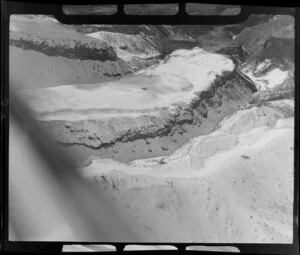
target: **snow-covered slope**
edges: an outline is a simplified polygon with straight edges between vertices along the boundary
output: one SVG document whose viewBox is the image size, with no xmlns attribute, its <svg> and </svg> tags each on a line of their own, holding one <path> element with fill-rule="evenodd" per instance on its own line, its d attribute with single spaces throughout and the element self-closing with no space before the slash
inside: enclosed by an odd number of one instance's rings
<svg viewBox="0 0 300 255">
<path fill-rule="evenodd" d="M 10 75 L 15 84 L 22 80 L 23 87 L 34 88 L 51 87 L 63 84 L 73 84 L 85 82 L 95 82 L 105 80 L 113 76 L 121 76 L 132 71 L 123 60 L 119 59 L 113 48 L 106 42 L 87 36 L 66 28 L 54 19 L 31 15 L 12 15 L 10 21 Z"/>
<path fill-rule="evenodd" d="M 61 24 L 48 17 L 31 15 L 12 18 L 11 27 L 10 67 L 11 87 L 23 88 L 18 92 L 29 104 L 40 123 L 52 131 L 64 149 L 78 152 L 79 172 L 93 185 L 109 195 L 136 217 L 144 231 L 143 240 L 157 242 L 265 242 L 292 242 L 294 101 L 286 98 L 293 98 L 294 81 L 293 20 L 284 16 L 256 16 L 242 24 L 218 27 L 189 25 L 87 25 L 77 26 Z M 58 237 L 60 229 L 52 234 Z"/>
<path fill-rule="evenodd" d="M 252 37 L 258 33 L 243 32 L 246 28 L 250 31 L 261 31 L 254 26 L 250 28 L 247 24 L 232 26 L 222 26 L 217 28 L 213 26 L 185 25 L 86 25 L 78 26 L 61 24 L 52 17 L 40 15 L 12 15 L 10 27 L 11 61 L 11 74 L 18 85 L 22 80 L 25 87 L 34 88 L 58 86 L 56 85 L 91 83 L 112 79 L 117 76 L 122 76 L 132 71 L 139 70 L 151 65 L 159 63 L 159 59 L 175 50 L 184 48 L 189 49 L 196 46 L 213 50 L 229 47 L 232 40 L 232 34 L 236 33 L 234 39 L 243 45 L 247 40 L 248 36 Z M 260 23 L 262 18 L 258 17 L 250 25 Z M 236 36 L 241 27 L 244 28 L 240 36 Z M 48 59 L 43 57 L 35 52 L 40 53 L 50 58 Z M 280 29 L 271 34 L 274 36 L 279 33 Z M 36 75 L 45 79 L 34 79 Z M 21 69 L 27 64 L 26 71 Z M 280 21 L 271 21 L 276 25 Z M 228 52 L 223 50 L 222 55 Z M 234 47 L 239 51 L 239 47 Z"/>
<path fill-rule="evenodd" d="M 112 195 L 113 199 L 124 205 L 138 220 L 145 230 L 144 241 L 195 242 L 292 243 L 293 216 L 293 101 L 286 100 L 277 104 L 269 103 L 262 108 L 255 107 L 239 111 L 226 119 L 220 124 L 220 128 L 206 136 L 196 137 L 169 156 L 135 161 L 125 164 L 108 159 L 93 159 L 88 166 L 78 171 L 102 192 L 107 192 Z"/>
<path fill-rule="evenodd" d="M 235 39 L 241 45 L 249 57 L 242 63 L 240 68 L 242 72 L 248 75 L 256 84 L 258 91 L 290 89 L 294 86 L 293 82 L 294 76 L 294 20 L 292 16 L 276 15 L 266 22 L 252 27 L 243 29 Z"/>
<path fill-rule="evenodd" d="M 105 61 L 105 62 L 94 60 L 76 60 L 64 57 L 49 56 L 40 52 L 32 50 L 26 50 L 12 46 L 10 48 L 10 87 L 16 89 L 28 89 L 43 88 L 59 86 L 63 84 L 67 85 L 70 84 L 94 83 L 107 80 L 121 76 L 130 72 L 129 67 L 121 61 Z"/>
</svg>

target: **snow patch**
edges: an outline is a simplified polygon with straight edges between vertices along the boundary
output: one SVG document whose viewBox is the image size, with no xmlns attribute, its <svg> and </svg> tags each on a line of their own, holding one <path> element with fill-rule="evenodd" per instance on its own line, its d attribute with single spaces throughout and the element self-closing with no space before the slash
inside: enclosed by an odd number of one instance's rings
<svg viewBox="0 0 300 255">
<path fill-rule="evenodd" d="M 273 63 L 270 59 L 266 59 L 262 62 L 261 62 L 257 65 L 253 64 L 243 67 L 243 72 L 252 79 L 255 83 L 258 90 L 263 91 L 269 89 L 271 89 L 283 83 L 289 76 L 289 71 L 284 71 L 279 68 L 270 68 Z"/>
</svg>

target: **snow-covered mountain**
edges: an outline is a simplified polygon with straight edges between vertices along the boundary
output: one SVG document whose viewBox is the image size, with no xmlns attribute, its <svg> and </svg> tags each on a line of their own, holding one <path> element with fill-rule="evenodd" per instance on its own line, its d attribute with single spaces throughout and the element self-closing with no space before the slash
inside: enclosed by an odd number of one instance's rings
<svg viewBox="0 0 300 255">
<path fill-rule="evenodd" d="M 294 19 L 289 16 L 254 15 L 241 24 L 220 26 L 176 25 L 87 25 L 78 26 L 61 24 L 49 17 L 32 15 L 13 17 L 11 21 L 10 72 L 11 84 L 31 107 L 36 117 L 45 127 L 53 132 L 60 145 L 67 150 L 79 152 L 79 172 L 94 186 L 105 192 L 135 216 L 144 231 L 143 240 L 157 242 L 220 242 L 283 243 L 292 242 L 294 98 Z"/>
<path fill-rule="evenodd" d="M 123 78 L 116 81 L 97 84 L 87 84 L 62 86 L 44 89 L 26 90 L 19 91 L 23 98 L 30 104 L 36 115 L 45 125 L 59 135 L 60 142 L 66 146 L 72 146 L 80 150 L 84 154 L 99 155 L 103 157 L 115 157 L 120 160 L 127 161 L 143 156 L 152 156 L 169 153 L 193 136 L 208 133 L 214 128 L 215 124 L 227 115 L 239 109 L 239 105 L 249 100 L 255 88 L 235 72 L 235 65 L 231 59 L 220 54 L 210 53 L 198 48 L 191 50 L 179 50 L 174 52 L 159 64 L 147 68 L 138 72 L 132 76 Z"/>
<path fill-rule="evenodd" d="M 281 38 L 282 34 L 291 36 L 291 19 L 285 16 L 265 17 L 258 16 L 249 23 L 216 27 L 210 26 L 200 29 L 183 26 L 123 25 L 86 25 L 78 27 L 63 25 L 48 19 L 44 20 L 40 17 L 26 18 L 18 30 L 12 22 L 12 38 L 23 38 L 23 31 L 27 31 L 25 38 L 35 41 L 43 40 L 43 44 L 50 45 L 75 46 L 79 42 L 86 47 L 101 47 L 112 53 L 116 61 L 83 60 L 75 60 L 69 58 L 49 56 L 40 52 L 16 48 L 13 52 L 23 54 L 21 59 L 35 63 L 40 67 L 46 67 L 43 72 L 38 72 L 29 65 L 22 68 L 21 63 L 14 63 L 14 69 L 19 75 L 25 72 L 32 83 L 44 80 L 65 86 L 32 91 L 28 90 L 22 93 L 35 110 L 38 118 L 55 132 L 60 134 L 60 142 L 66 146 L 73 146 L 84 154 L 112 158 L 127 162 L 136 158 L 169 154 L 190 138 L 210 132 L 219 121 L 226 116 L 239 109 L 241 104 L 270 100 L 278 98 L 291 98 L 293 85 L 293 55 L 291 38 Z M 166 56 L 162 42 L 173 42 L 177 34 L 178 49 Z M 268 36 L 264 33 L 264 44 L 259 48 L 250 42 L 261 38 L 262 31 L 271 28 Z M 40 28 L 31 32 L 30 28 L 42 26 L 43 21 L 48 29 L 53 29 L 52 38 Z M 121 76 L 117 81 L 105 81 L 106 76 Z M 190 49 L 184 45 L 188 42 L 202 47 Z M 134 74 L 121 78 L 129 71 L 137 70 Z M 42 19 L 40 25 L 36 24 L 36 19 Z M 77 78 L 75 85 L 67 85 Z M 274 90 L 284 86 L 287 90 Z M 266 92 L 266 88 L 272 88 L 272 92 Z M 99 63 L 95 69 L 93 61 Z M 63 31 L 68 31 L 71 39 Z M 14 30 L 20 31 L 14 36 Z M 249 41 L 243 39 L 249 35 Z M 241 25 L 243 29 L 239 31 Z"/>
<path fill-rule="evenodd" d="M 220 128 L 208 135 L 194 138 L 169 156 L 137 160 L 127 164 L 122 163 L 108 159 L 92 159 L 90 164 L 79 171 L 92 185 L 109 194 L 135 216 L 144 230 L 143 240 L 151 242 L 212 242 L 291 243 L 293 236 L 293 137 L 294 133 L 293 124 L 293 100 L 285 100 L 274 103 L 268 103 L 261 107 L 253 107 L 237 112 L 220 123 Z"/>
</svg>

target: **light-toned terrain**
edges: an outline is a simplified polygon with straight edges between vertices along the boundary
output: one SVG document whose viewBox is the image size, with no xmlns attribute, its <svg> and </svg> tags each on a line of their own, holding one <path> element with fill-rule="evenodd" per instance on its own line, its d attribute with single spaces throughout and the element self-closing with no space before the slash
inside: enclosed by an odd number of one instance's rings
<svg viewBox="0 0 300 255">
<path fill-rule="evenodd" d="M 62 25 L 52 18 L 34 15 L 14 17 L 11 23 L 10 68 L 11 86 L 30 106 L 35 116 L 44 127 L 54 133 L 60 146 L 69 151 L 79 152 L 77 172 L 93 186 L 111 197 L 112 201 L 134 216 L 141 228 L 142 239 L 146 242 L 175 242 L 291 243 L 293 239 L 293 213 L 294 99 L 294 40 L 293 19 L 288 16 L 254 16 L 242 24 L 215 27 L 211 26 L 143 25 L 86 25 L 80 26 Z M 62 225 L 44 237 L 54 239 L 61 238 L 67 241 L 73 238 L 66 227 Z"/>
<path fill-rule="evenodd" d="M 293 202 L 293 137 L 294 133 L 293 106 L 293 101 L 284 101 L 279 107 L 273 104 L 269 104 L 261 108 L 255 107 L 239 111 L 223 121 L 217 130 L 208 135 L 195 138 L 169 156 L 143 160 L 137 160 L 126 164 L 107 159 L 93 159 L 89 165 L 79 171 L 84 177 L 89 179 L 91 184 L 99 188 L 100 192 L 107 192 L 112 195 L 112 199 L 124 205 L 138 220 L 145 230 L 145 241 L 189 242 L 280 243 L 292 242 Z"/>
</svg>

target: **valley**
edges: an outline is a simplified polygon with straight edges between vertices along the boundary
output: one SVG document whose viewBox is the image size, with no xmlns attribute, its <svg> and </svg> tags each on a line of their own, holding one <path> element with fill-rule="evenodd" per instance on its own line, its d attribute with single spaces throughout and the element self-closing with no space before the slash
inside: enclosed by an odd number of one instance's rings
<svg viewBox="0 0 300 255">
<path fill-rule="evenodd" d="M 78 153 L 78 173 L 94 187 L 105 194 L 135 217 L 141 229 L 141 234 L 145 242 L 278 243 L 290 243 L 293 239 L 293 211 L 294 77 L 294 17 L 282 15 L 254 15 L 242 24 L 218 26 L 178 25 L 64 25 L 49 17 L 40 15 L 16 15 L 11 18 L 10 53 L 10 87 L 30 106 L 35 117 L 45 128 L 53 133 L 59 145 L 66 150 Z"/>
</svg>

